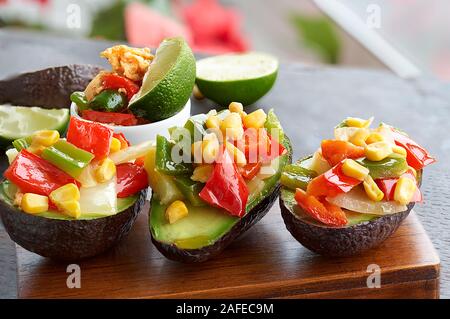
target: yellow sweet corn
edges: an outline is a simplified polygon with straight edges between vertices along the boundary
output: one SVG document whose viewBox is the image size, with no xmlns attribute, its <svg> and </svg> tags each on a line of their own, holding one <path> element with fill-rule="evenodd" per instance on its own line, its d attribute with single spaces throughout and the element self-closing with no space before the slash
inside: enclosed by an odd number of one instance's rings
<svg viewBox="0 0 450 319">
<path fill-rule="evenodd" d="M 48 210 L 48 197 L 32 193 L 26 193 L 22 196 L 20 206 L 23 211 L 30 214 L 36 214 L 44 212 Z"/>
<path fill-rule="evenodd" d="M 367 175 L 363 183 L 363 186 L 367 195 L 371 200 L 376 201 L 380 201 L 384 198 L 384 194 L 380 189 L 373 179 L 370 175 Z"/>
<path fill-rule="evenodd" d="M 351 159 L 345 159 L 342 166 L 342 171 L 344 175 L 357 179 L 361 181 L 364 181 L 366 177 L 367 177 L 369 173 L 369 169 L 361 165 L 355 161 Z"/>
<path fill-rule="evenodd" d="M 263 127 L 265 122 L 266 122 L 267 116 L 263 109 L 259 109 L 245 116 L 243 120 L 244 126 L 247 128 L 261 128 Z"/>
<path fill-rule="evenodd" d="M 349 142 L 355 145 L 360 146 L 365 146 L 366 144 L 365 140 L 369 137 L 370 133 L 369 129 L 365 128 L 359 128 L 353 133 L 349 139 Z"/>
<path fill-rule="evenodd" d="M 407 152 L 406 149 L 400 146 L 396 145 L 392 145 L 392 150 L 393 152 L 402 156 L 405 157 L 407 156 Z"/>
<path fill-rule="evenodd" d="M 184 202 L 179 200 L 175 201 L 169 205 L 165 212 L 166 219 L 167 219 L 170 224 L 172 224 L 188 215 L 188 210 Z"/>
<path fill-rule="evenodd" d="M 205 163 L 213 163 L 216 159 L 219 153 L 219 149 L 220 145 L 216 135 L 214 133 L 210 133 L 210 134 L 205 135 L 202 144 L 202 153 L 203 159 Z"/>
<path fill-rule="evenodd" d="M 110 146 L 110 152 L 112 153 L 116 152 L 120 150 L 122 145 L 121 144 L 120 140 L 116 138 L 112 138 Z"/>
<path fill-rule="evenodd" d="M 210 115 L 207 119 L 205 124 L 208 129 L 216 129 L 220 128 L 221 120 L 215 115 Z"/>
<path fill-rule="evenodd" d="M 377 142 L 384 141 L 384 136 L 381 134 L 376 132 L 372 132 L 367 138 L 365 141 L 366 144 L 371 144 Z"/>
<path fill-rule="evenodd" d="M 239 140 L 243 137 L 244 132 L 242 124 L 242 120 L 240 115 L 236 113 L 230 113 L 222 122 L 220 126 L 223 135 L 228 138 L 232 140 Z"/>
<path fill-rule="evenodd" d="M 108 181 L 113 177 L 115 176 L 116 172 L 116 167 L 113 161 L 109 158 L 105 158 L 100 162 L 98 167 L 95 170 L 95 175 L 97 182 L 102 183 Z"/>
<path fill-rule="evenodd" d="M 242 151 L 232 144 L 228 142 L 226 142 L 226 148 L 228 152 L 233 158 L 235 163 L 239 166 L 243 166 L 247 163 L 245 155 Z"/>
<path fill-rule="evenodd" d="M 397 182 L 394 193 L 394 200 L 403 205 L 405 205 L 409 204 L 417 188 L 417 186 L 415 182 L 411 179 L 406 177 L 400 177 Z"/>
<path fill-rule="evenodd" d="M 71 200 L 76 200 L 77 202 L 80 198 L 80 193 L 78 188 L 75 184 L 71 183 L 70 183 L 58 188 L 50 193 L 49 197 L 50 197 L 51 201 L 57 205 L 58 203 Z"/>
<path fill-rule="evenodd" d="M 51 146 L 54 144 L 59 140 L 60 136 L 58 131 L 54 130 L 41 130 L 33 133 L 32 138 L 32 144 L 46 146 L 46 147 Z"/>
<path fill-rule="evenodd" d="M 345 120 L 345 124 L 350 127 L 367 128 L 370 126 L 373 120 L 373 117 L 370 118 L 366 120 L 358 118 L 350 117 Z"/>
<path fill-rule="evenodd" d="M 200 100 L 204 99 L 204 95 L 202 93 L 199 89 L 197 85 L 194 85 L 193 90 L 193 95 L 196 99 Z"/>
<path fill-rule="evenodd" d="M 239 115 L 242 111 L 243 113 L 243 107 L 242 103 L 236 102 L 232 102 L 229 104 L 229 108 L 230 112 L 239 113 Z"/>
<path fill-rule="evenodd" d="M 369 160 L 374 161 L 380 161 L 392 154 L 392 146 L 391 144 L 387 142 L 381 141 L 382 142 L 377 142 L 370 144 L 368 144 L 365 148 L 365 155 Z"/>
<path fill-rule="evenodd" d="M 26 149 L 30 152 L 34 154 L 39 155 L 43 152 L 44 149 L 46 149 L 46 146 L 45 146 L 38 144 L 33 143 Z"/>
<path fill-rule="evenodd" d="M 191 180 L 200 182 L 205 183 L 208 181 L 212 174 L 214 167 L 213 165 L 209 164 L 204 164 L 200 165 L 195 168 L 191 177 Z"/>
<path fill-rule="evenodd" d="M 57 204 L 58 209 L 60 209 L 62 213 L 66 215 L 74 218 L 77 219 L 79 218 L 81 214 L 80 203 L 76 200 L 66 200 L 68 201 L 64 201 Z"/>
</svg>

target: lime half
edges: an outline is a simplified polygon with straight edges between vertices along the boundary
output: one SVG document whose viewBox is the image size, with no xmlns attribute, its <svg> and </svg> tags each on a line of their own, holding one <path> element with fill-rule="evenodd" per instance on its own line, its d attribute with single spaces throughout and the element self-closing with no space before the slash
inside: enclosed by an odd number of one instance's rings
<svg viewBox="0 0 450 319">
<path fill-rule="evenodd" d="M 177 37 L 165 39 L 158 48 L 154 59 L 150 65 L 148 70 L 143 80 L 143 83 L 138 93 L 134 95 L 130 102 L 129 109 L 137 116 L 143 117 L 153 122 L 165 119 L 174 115 L 182 109 L 190 97 L 195 81 L 196 68 L 195 59 L 190 48 L 183 38 Z"/>
<path fill-rule="evenodd" d="M 225 107 L 231 102 L 240 102 L 245 105 L 249 105 L 254 103 L 268 92 L 272 87 L 276 79 L 278 70 L 278 60 L 274 57 L 267 54 L 254 52 L 243 54 L 229 54 L 202 59 L 197 62 L 197 77 L 196 82 L 199 89 L 203 95 Z"/>
<path fill-rule="evenodd" d="M 38 130 L 48 129 L 57 130 L 63 135 L 69 120 L 69 109 L 46 109 L 38 107 L 26 107 L 18 106 L 0 105 L 0 148 L 3 148 L 9 145 L 14 140 L 20 138 L 29 136 L 34 132 Z"/>
</svg>

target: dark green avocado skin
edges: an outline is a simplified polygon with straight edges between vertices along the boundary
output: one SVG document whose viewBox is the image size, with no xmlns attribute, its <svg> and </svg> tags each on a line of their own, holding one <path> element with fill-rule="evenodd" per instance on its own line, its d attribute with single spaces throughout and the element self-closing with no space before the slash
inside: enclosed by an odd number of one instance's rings
<svg viewBox="0 0 450 319">
<path fill-rule="evenodd" d="M 23 212 L 0 200 L 0 214 L 5 227 L 12 240 L 24 248 L 41 256 L 59 260 L 70 261 L 74 261 L 94 256 L 102 253 L 112 247 L 128 234 L 138 215 L 145 203 L 147 194 L 147 190 L 141 191 L 138 199 L 133 206 L 113 216 L 89 220 L 58 220 L 35 216 Z"/>
<path fill-rule="evenodd" d="M 199 249 L 181 249 L 176 246 L 177 245 L 160 242 L 156 240 L 151 231 L 152 242 L 165 257 L 172 260 L 185 263 L 197 263 L 206 261 L 221 253 L 225 248 L 265 216 L 273 205 L 280 193 L 280 184 L 277 183 L 273 191 L 267 196 L 250 211 L 237 223 L 232 228 L 232 229 L 213 244 Z M 285 135 L 286 142 L 284 143 L 289 155 L 288 163 L 291 163 L 292 159 L 292 147 L 289 139 Z"/>
<path fill-rule="evenodd" d="M 407 211 L 381 217 L 374 220 L 355 225 L 350 227 L 336 228 L 314 225 L 306 222 L 300 219 L 286 207 L 280 197 L 280 205 L 282 217 L 287 228 L 294 238 L 298 241 L 305 247 L 312 251 L 325 256 L 335 257 L 352 256 L 379 245 L 389 237 L 397 230 L 401 223 L 409 214 L 415 203 L 409 203 Z"/>
<path fill-rule="evenodd" d="M 63 66 L 53 67 L 28 73 L 24 73 L 0 81 L 0 103 L 9 103 L 20 106 L 37 106 L 45 108 L 67 108 L 71 105 L 70 96 L 73 91 L 83 91 L 89 83 L 103 68 L 93 65 L 75 64 Z"/>
<path fill-rule="evenodd" d="M 281 214 L 287 229 L 297 241 L 310 250 L 324 256 L 337 257 L 354 256 L 379 245 L 392 235 L 398 228 L 403 221 L 409 214 L 415 203 L 410 203 L 407 207 L 406 211 L 390 215 L 385 215 L 374 220 L 347 227 L 338 228 L 315 225 L 302 220 L 286 207 L 280 195 L 280 202 Z M 421 177 L 418 182 L 420 187 L 422 179 Z M 423 176 L 421 172 L 418 176 Z"/>
</svg>

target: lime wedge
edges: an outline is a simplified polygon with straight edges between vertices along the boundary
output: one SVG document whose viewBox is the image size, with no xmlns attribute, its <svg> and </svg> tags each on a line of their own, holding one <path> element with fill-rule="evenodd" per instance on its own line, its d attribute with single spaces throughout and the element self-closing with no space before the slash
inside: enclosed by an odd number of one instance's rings
<svg viewBox="0 0 450 319">
<path fill-rule="evenodd" d="M 233 101 L 248 105 L 252 104 L 266 94 L 272 87 L 276 79 L 278 70 L 278 60 L 274 57 L 270 55 L 262 53 L 253 52 L 244 54 L 228 54 L 202 59 L 197 62 L 197 75 L 196 84 L 203 95 L 225 107 Z"/>
<path fill-rule="evenodd" d="M 69 109 L 46 109 L 38 107 L 28 107 L 18 106 L 0 105 L 0 148 L 3 148 L 9 145 L 14 140 L 20 138 L 29 136 L 37 130 L 50 129 L 58 130 L 63 135 L 69 120 Z"/>
<path fill-rule="evenodd" d="M 165 39 L 158 48 L 154 59 L 150 65 L 149 69 L 144 77 L 142 85 L 138 93 L 134 95 L 129 104 L 129 108 L 136 116 L 143 117 L 153 122 L 165 119 L 179 112 L 184 106 L 190 97 L 195 81 L 196 68 L 195 59 L 190 48 L 183 38 L 177 37 Z"/>
</svg>

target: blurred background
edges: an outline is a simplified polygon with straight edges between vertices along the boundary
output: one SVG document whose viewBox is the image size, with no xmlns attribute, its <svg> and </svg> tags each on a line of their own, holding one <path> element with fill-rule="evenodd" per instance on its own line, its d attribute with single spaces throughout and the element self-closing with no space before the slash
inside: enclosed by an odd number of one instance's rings
<svg viewBox="0 0 450 319">
<path fill-rule="evenodd" d="M 211 54 L 260 50 L 275 54 L 283 61 L 292 60 L 313 64 L 328 64 L 389 69 L 403 77 L 413 77 L 424 74 L 433 76 L 445 81 L 450 81 L 450 21 L 447 16 L 450 9 L 450 1 L 439 0 L 238 0 L 50 0 L 0 0 L 0 28 L 17 28 L 34 30 L 70 37 L 83 37 L 128 42 L 133 45 L 156 47 L 161 40 L 167 36 L 184 35 L 196 52 Z"/>
</svg>

